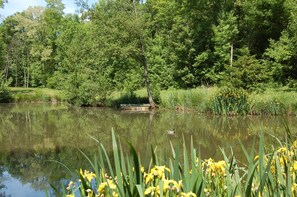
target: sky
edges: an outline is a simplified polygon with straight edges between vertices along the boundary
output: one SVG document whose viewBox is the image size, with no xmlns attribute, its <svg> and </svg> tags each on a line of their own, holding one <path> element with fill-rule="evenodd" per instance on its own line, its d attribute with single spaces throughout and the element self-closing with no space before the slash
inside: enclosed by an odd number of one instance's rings
<svg viewBox="0 0 297 197">
<path fill-rule="evenodd" d="M 4 9 L 0 9 L 0 14 L 2 18 L 12 15 L 16 12 L 21 12 L 26 9 L 30 6 L 46 6 L 46 4 L 45 0 L 9 0 L 7 1 L 9 2 L 4 4 Z M 65 8 L 64 12 L 67 13 L 74 13 L 76 7 L 74 3 L 74 0 L 62 0 L 62 4 L 63 2 L 65 4 Z M 88 0 L 88 4 L 91 5 L 96 2 L 98 2 L 98 0 Z"/>
</svg>

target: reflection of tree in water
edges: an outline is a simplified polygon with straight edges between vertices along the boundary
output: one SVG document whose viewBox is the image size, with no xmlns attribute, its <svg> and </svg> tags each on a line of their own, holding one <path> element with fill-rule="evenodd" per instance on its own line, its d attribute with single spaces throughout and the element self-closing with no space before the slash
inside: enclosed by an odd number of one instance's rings
<svg viewBox="0 0 297 197">
<path fill-rule="evenodd" d="M 1 192 L 1 189 L 0 191 L 0 197 L 11 197 L 11 195 L 6 195 L 5 191 Z"/>
<path fill-rule="evenodd" d="M 3 174 L 5 170 L 3 166 L 0 166 L 0 197 L 11 197 L 11 195 L 6 195 L 5 191 L 2 190 L 6 188 L 7 187 L 3 184 L 4 178 L 5 180 L 4 174 Z"/>
<path fill-rule="evenodd" d="M 61 183 L 65 182 L 65 180 L 73 178 L 68 170 L 60 164 L 54 161 L 59 161 L 68 167 L 73 172 L 80 168 L 90 169 L 89 163 L 85 162 L 85 157 L 77 150 L 62 148 L 63 149 L 58 151 L 56 150 L 43 150 L 42 154 L 41 152 L 17 150 L 10 151 L 6 158 L 1 161 L 6 167 L 6 169 L 12 177 L 17 179 L 24 184 L 30 183 L 32 187 L 36 190 L 43 191 L 49 189 L 49 182 L 57 188 L 61 188 Z M 88 152 L 88 150 L 83 150 L 86 154 L 90 156 L 96 154 L 93 152 Z"/>
<path fill-rule="evenodd" d="M 276 136 L 283 136 L 282 125 L 280 118 L 276 117 L 227 117 L 209 116 L 192 112 L 159 111 L 154 113 L 135 113 L 95 108 L 75 108 L 67 109 L 58 106 L 54 107 L 48 106 L 26 105 L 6 108 L 0 105 L 0 141 L 1 145 L 0 164 L 4 164 L 12 176 L 18 179 L 23 183 L 31 183 L 35 189 L 44 190 L 51 183 L 59 188 L 61 183 L 72 176 L 63 166 L 50 160 L 60 161 L 74 172 L 80 168 L 89 168 L 89 164 L 77 148 L 81 149 L 92 159 L 96 151 L 98 144 L 88 136 L 90 135 L 99 140 L 105 147 L 107 151 L 111 153 L 111 129 L 113 128 L 124 149 L 128 151 L 127 141 L 133 144 L 143 159 L 150 157 L 151 151 L 150 146 L 157 147 L 157 151 L 164 155 L 171 154 L 170 142 L 176 147 L 181 146 L 183 137 L 189 146 L 192 138 L 196 148 L 201 150 L 202 157 L 206 158 L 221 155 L 219 148 L 239 147 L 239 140 L 248 145 L 264 127 L 266 132 L 271 132 Z M 292 131 L 296 133 L 297 123 L 296 118 L 288 121 Z M 177 132 L 177 137 L 168 136 L 166 130 L 175 128 Z M 233 148 L 235 153 L 241 150 Z"/>
</svg>

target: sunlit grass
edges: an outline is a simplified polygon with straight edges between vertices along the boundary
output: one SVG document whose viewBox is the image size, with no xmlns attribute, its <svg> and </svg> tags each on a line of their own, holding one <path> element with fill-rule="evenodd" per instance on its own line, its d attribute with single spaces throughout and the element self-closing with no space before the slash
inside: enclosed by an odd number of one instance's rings
<svg viewBox="0 0 297 197">
<path fill-rule="evenodd" d="M 297 91 L 290 91 L 273 89 L 269 89 L 264 92 L 259 93 L 253 92 L 252 93 L 234 89 L 229 91 L 224 90 L 224 88 L 210 87 L 200 87 L 200 88 L 185 90 L 167 90 L 161 91 L 161 101 L 159 105 L 160 108 L 173 109 L 197 110 L 198 112 L 205 113 L 210 113 L 225 115 L 252 114 L 250 115 L 297 115 Z"/>
<path fill-rule="evenodd" d="M 10 87 L 9 90 L 13 99 L 14 102 L 56 102 L 65 100 L 65 95 L 64 97 L 63 91 L 46 88 L 34 88 L 14 87 Z"/>
<path fill-rule="evenodd" d="M 224 115 L 237 115 L 241 114 L 260 115 L 297 115 L 297 92 L 283 89 L 269 89 L 264 92 L 259 93 L 253 92 L 245 92 L 242 90 L 234 90 L 227 92 L 225 88 L 211 87 L 197 87 L 199 88 L 185 90 L 179 89 L 162 90 L 160 93 L 160 101 L 157 106 L 161 109 L 192 110 L 195 110 L 201 113 L 210 113 Z M 9 88 L 11 94 L 14 102 L 33 102 L 44 101 L 48 102 L 57 101 L 64 101 L 65 97 L 63 91 L 44 88 Z M 105 100 L 105 106 L 114 107 L 118 107 L 122 104 L 143 104 L 148 103 L 147 92 L 145 88 L 133 92 L 117 91 L 112 92 Z M 240 94 L 240 100 L 235 98 Z"/>
<path fill-rule="evenodd" d="M 292 92 L 287 91 L 270 89 L 262 93 L 252 93 L 249 97 L 249 101 L 250 108 L 249 110 L 250 114 L 265 114 L 263 115 L 269 114 L 273 115 L 288 114 L 297 115 L 297 92 L 291 91 Z"/>
<path fill-rule="evenodd" d="M 207 112 L 209 109 L 209 104 L 208 104 L 210 100 L 217 91 L 218 89 L 214 87 L 212 88 L 200 87 L 200 88 L 185 90 L 169 90 L 161 91 L 161 99 L 160 106 L 161 108 L 178 109 L 184 109 L 182 110 L 192 109 L 196 110 L 200 112 Z"/>
</svg>

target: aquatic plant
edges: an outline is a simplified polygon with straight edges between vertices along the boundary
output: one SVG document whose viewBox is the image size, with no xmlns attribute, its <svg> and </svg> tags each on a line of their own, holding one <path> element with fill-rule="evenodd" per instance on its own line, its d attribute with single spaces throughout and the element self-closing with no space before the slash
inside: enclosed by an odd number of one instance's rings
<svg viewBox="0 0 297 197">
<path fill-rule="evenodd" d="M 212 97 L 209 103 L 211 109 L 213 113 L 223 115 L 228 115 L 247 114 L 248 112 L 248 98 L 247 93 L 246 91 L 242 89 L 230 88 L 221 88 L 217 93 L 217 94 Z"/>
<path fill-rule="evenodd" d="M 109 155 L 102 144 L 98 140 L 99 150 L 94 162 L 86 157 L 92 166 L 93 172 L 86 170 L 78 171 L 79 181 L 71 181 L 64 192 L 65 196 L 163 196 L 248 196 L 290 196 L 297 195 L 297 141 L 292 142 L 289 134 L 288 140 L 275 150 L 270 148 L 270 152 L 266 153 L 263 134 L 260 135 L 259 149 L 257 149 L 253 143 L 250 152 L 242 145 L 242 149 L 246 157 L 246 164 L 241 164 L 232 154 L 229 158 L 222 149 L 224 160 L 216 161 L 211 158 L 204 160 L 199 159 L 197 152 L 192 141 L 190 147 L 190 155 L 186 147 L 186 142 L 184 142 L 182 150 L 175 148 L 171 145 L 172 151 L 172 155 L 165 161 L 158 157 L 153 148 L 151 148 L 151 156 L 149 165 L 145 167 L 141 165 L 141 158 L 130 143 L 130 154 L 125 157 L 121 144 L 118 145 L 114 132 L 112 132 L 112 136 L 113 156 Z"/>
<path fill-rule="evenodd" d="M 248 99 L 249 105 L 249 112 L 250 114 L 271 115 L 287 115 L 285 114 L 297 115 L 297 109 L 296 92 L 280 91 L 272 90 L 268 90 L 265 92 L 260 94 L 256 93 L 252 93 L 249 97 Z"/>
<path fill-rule="evenodd" d="M 170 90 L 162 91 L 161 94 L 161 98 L 160 107 L 163 108 L 171 109 L 188 110 L 190 109 L 199 111 L 200 112 L 206 112 L 209 110 L 208 103 L 209 100 L 217 90 L 216 88 L 210 88 L 203 87 L 199 88 L 186 90 Z"/>
</svg>

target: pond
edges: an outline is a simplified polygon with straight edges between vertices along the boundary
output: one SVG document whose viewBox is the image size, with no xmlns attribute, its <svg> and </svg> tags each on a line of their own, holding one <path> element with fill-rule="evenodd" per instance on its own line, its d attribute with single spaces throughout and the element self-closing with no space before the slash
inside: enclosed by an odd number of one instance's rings
<svg viewBox="0 0 297 197">
<path fill-rule="evenodd" d="M 1 104 L 0 109 L 0 196 L 39 196 L 54 195 L 49 183 L 58 189 L 62 183 L 66 183 L 74 175 L 70 174 L 80 168 L 89 169 L 89 164 L 81 152 L 92 158 L 96 153 L 98 145 L 96 141 L 89 136 L 97 139 L 106 147 L 107 151 L 111 152 L 111 134 L 112 128 L 124 147 L 129 142 L 136 147 L 137 151 L 142 155 L 149 154 L 151 144 L 161 154 L 170 154 L 170 142 L 175 146 L 180 146 L 184 139 L 189 145 L 192 138 L 196 148 L 200 150 L 202 159 L 211 157 L 218 159 L 222 158 L 220 147 L 230 153 L 230 146 L 238 159 L 244 159 L 240 146 L 240 141 L 248 148 L 261 131 L 267 134 L 265 140 L 269 145 L 276 144 L 275 136 L 283 140 L 285 136 L 284 121 L 288 124 L 293 134 L 297 133 L 297 117 L 263 116 L 226 117 L 214 116 L 192 112 L 160 111 L 149 113 L 132 112 L 98 108 L 68 108 L 62 105 L 36 104 Z M 169 136 L 166 131 L 172 129 L 176 129 L 176 136 Z"/>
</svg>

